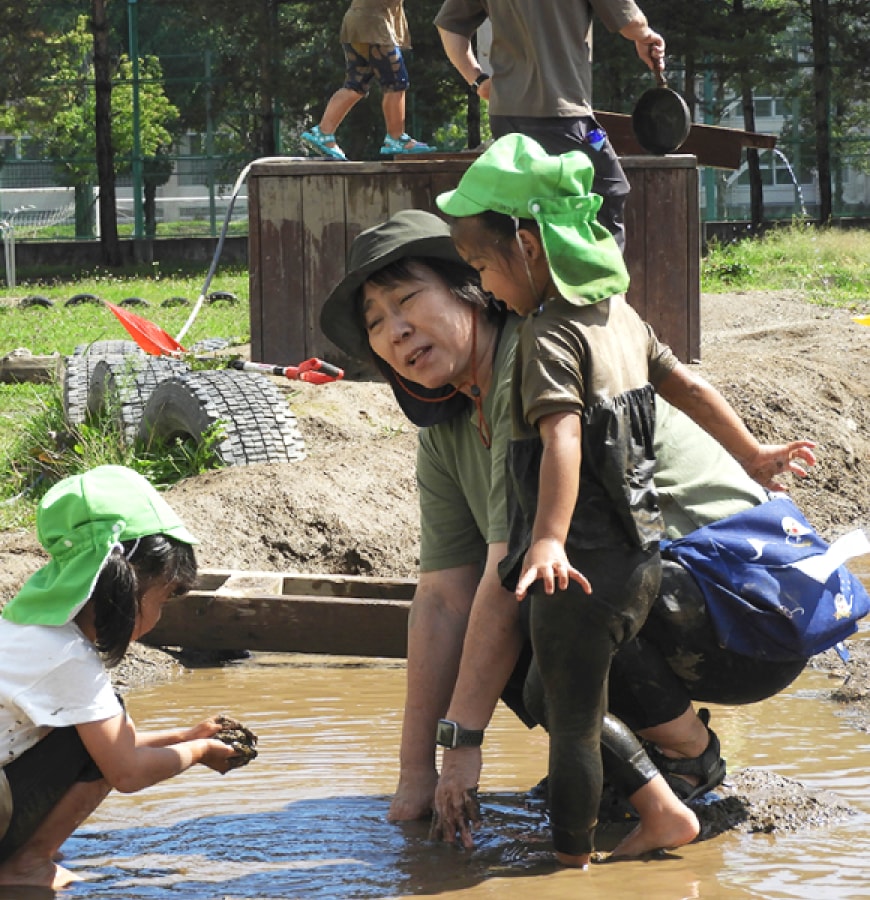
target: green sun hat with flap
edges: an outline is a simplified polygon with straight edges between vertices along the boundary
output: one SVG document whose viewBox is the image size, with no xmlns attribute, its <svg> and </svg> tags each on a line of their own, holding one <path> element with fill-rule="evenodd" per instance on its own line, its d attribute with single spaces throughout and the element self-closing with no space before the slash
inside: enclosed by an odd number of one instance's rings
<svg viewBox="0 0 870 900">
<path fill-rule="evenodd" d="M 494 142 L 467 170 L 456 188 L 437 197 L 436 204 L 447 215 L 462 218 L 492 211 L 520 219 L 534 219 L 538 225 L 554 282 L 564 298 L 578 304 L 594 303 L 628 290 L 629 277 L 621 251 L 611 234 L 595 219 L 603 199 L 591 190 L 595 170 L 588 156 L 580 150 L 551 156 L 533 139 L 521 134 L 508 134 Z"/>
<path fill-rule="evenodd" d="M 37 537 L 51 558 L 50 562 L 33 574 L 3 610 L 2 617 L 19 624 L 59 626 L 72 620 L 86 603 L 109 555 L 121 551 L 120 542 L 161 533 L 191 546 L 199 543 L 166 501 L 142 475 L 124 466 L 104 465 L 60 481 L 45 494 L 37 509 Z"/>
</svg>

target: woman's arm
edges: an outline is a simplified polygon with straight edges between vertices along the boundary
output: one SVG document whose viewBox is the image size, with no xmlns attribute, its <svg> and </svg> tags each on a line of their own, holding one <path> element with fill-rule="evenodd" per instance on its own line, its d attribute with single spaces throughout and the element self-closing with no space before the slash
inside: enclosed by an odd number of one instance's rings
<svg viewBox="0 0 870 900">
<path fill-rule="evenodd" d="M 388 814 L 390 821 L 413 820 L 430 813 L 437 778 L 435 755 L 435 735 L 437 720 L 444 715 L 454 688 L 469 616 L 478 582 L 478 565 L 467 565 L 451 569 L 421 573 L 410 613 L 408 635 L 407 687 L 400 753 L 400 780 Z"/>
<path fill-rule="evenodd" d="M 484 74 L 479 62 L 473 51 L 470 39 L 460 34 L 445 30 L 444 28 L 438 27 L 438 31 L 447 57 L 462 77 L 469 85 L 473 85 L 478 76 Z M 478 88 L 478 95 L 485 100 L 489 100 L 491 85 L 491 81 L 487 80 L 481 83 Z"/>
<path fill-rule="evenodd" d="M 505 542 L 489 545 L 486 567 L 475 597 L 463 648 L 458 677 L 446 717 L 467 729 L 482 730 L 489 724 L 500 696 L 517 662 L 523 642 L 519 621 L 519 607 L 512 594 L 502 586 L 498 573 L 498 563 L 507 553 Z M 444 752 L 442 770 L 435 796 L 435 808 L 438 837 L 451 842 L 458 836 L 464 846 L 472 846 L 467 792 L 478 785 L 482 759 L 481 748 L 460 748 Z"/>
</svg>

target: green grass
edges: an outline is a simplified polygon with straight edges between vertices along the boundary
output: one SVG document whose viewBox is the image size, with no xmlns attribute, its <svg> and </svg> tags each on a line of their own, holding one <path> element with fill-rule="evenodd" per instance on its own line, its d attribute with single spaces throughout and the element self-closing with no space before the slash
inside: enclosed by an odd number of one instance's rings
<svg viewBox="0 0 870 900">
<path fill-rule="evenodd" d="M 61 384 L 18 384 L 0 384 L 0 530 L 33 525 L 36 502 L 49 485 L 63 477 L 103 463 L 125 464 L 142 472 L 156 484 L 168 484 L 213 466 L 213 446 L 220 441 L 219 427 L 198 447 L 175 446 L 145 449 L 127 447 L 110 419 L 72 428 L 64 422 Z M 130 307 L 131 311 L 175 337 L 188 320 L 205 278 L 205 269 L 164 271 L 157 265 L 119 275 L 100 270 L 71 275 L 49 271 L 20 283 L 14 290 L 0 289 L 0 357 L 17 348 L 25 348 L 35 355 L 71 355 L 77 346 L 99 340 L 131 339 L 128 333 L 110 310 L 100 303 L 65 304 L 74 294 L 93 294 L 101 300 L 117 303 L 128 297 L 140 297 L 151 305 Z M 188 348 L 205 338 L 224 338 L 240 344 L 249 341 L 248 272 L 240 269 L 218 271 L 208 289 L 233 293 L 239 302 L 206 301 L 181 343 Z M 32 294 L 50 299 L 54 305 L 21 307 L 18 301 Z M 186 297 L 191 306 L 161 306 L 162 301 L 172 297 Z"/>
<path fill-rule="evenodd" d="M 838 230 L 795 224 L 767 232 L 764 237 L 725 244 L 712 243 L 702 263 L 702 292 L 718 293 L 739 290 L 798 290 L 815 303 L 859 309 L 870 308 L 870 232 L 859 230 Z"/>
<path fill-rule="evenodd" d="M 130 297 L 137 297 L 149 302 L 149 307 L 131 307 L 130 311 L 156 325 L 175 337 L 186 322 L 203 287 L 205 272 L 163 271 L 157 265 L 149 267 L 144 277 L 141 271 L 121 276 L 100 269 L 78 275 L 74 279 L 51 273 L 19 284 L 14 290 L 0 288 L 0 356 L 18 347 L 26 348 L 38 356 L 58 352 L 67 356 L 79 344 L 100 340 L 129 338 L 128 334 L 112 312 L 100 304 L 85 303 L 67 306 L 66 302 L 77 294 L 92 294 L 102 300 L 117 304 Z M 182 342 L 186 346 L 205 338 L 219 337 L 246 340 L 249 334 L 248 289 L 247 270 L 231 269 L 217 272 L 209 287 L 209 292 L 226 291 L 235 295 L 240 302 L 233 304 L 222 302 L 205 302 Z M 40 295 L 52 301 L 53 307 L 32 306 L 21 309 L 17 302 L 30 295 Z M 163 301 L 174 297 L 185 297 L 192 306 L 162 306 Z"/>
</svg>

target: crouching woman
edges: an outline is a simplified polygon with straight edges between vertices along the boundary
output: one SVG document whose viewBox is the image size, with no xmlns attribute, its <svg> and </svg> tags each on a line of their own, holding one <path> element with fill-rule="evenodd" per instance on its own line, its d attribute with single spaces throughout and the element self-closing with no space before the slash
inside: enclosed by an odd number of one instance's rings
<svg viewBox="0 0 870 900">
<path fill-rule="evenodd" d="M 4 609 L 0 621 L 0 884 L 36 885 L 59 888 L 78 878 L 54 862 L 61 845 L 113 789 L 130 794 L 172 777 L 199 763 L 223 774 L 238 763 L 236 751 L 213 737 L 222 726 L 211 718 L 191 728 L 152 734 L 138 733 L 111 686 L 107 669 L 121 661 L 130 643 L 154 627 L 168 598 L 188 592 L 196 579 L 195 539 L 157 491 L 139 474 L 122 466 L 102 466 L 63 480 L 49 490 L 37 509 L 37 534 L 51 561 L 34 573 Z"/>
</svg>

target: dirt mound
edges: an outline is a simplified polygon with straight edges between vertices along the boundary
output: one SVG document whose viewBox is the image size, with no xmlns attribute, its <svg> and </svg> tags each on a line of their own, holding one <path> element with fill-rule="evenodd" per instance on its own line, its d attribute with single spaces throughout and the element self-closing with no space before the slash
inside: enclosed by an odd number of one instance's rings
<svg viewBox="0 0 870 900">
<path fill-rule="evenodd" d="M 317 385 L 277 380 L 287 390 L 307 445 L 308 457 L 300 462 L 226 468 L 187 480 L 168 491 L 168 499 L 203 542 L 197 554 L 203 567 L 412 577 L 416 571 L 419 527 L 414 468 L 416 429 L 401 415 L 388 387 L 384 383 L 351 381 Z M 870 519 L 870 370 L 865 361 L 870 347 L 870 329 L 856 325 L 845 311 L 812 306 L 795 293 L 759 292 L 702 296 L 702 357 L 697 369 L 729 398 L 761 441 L 807 438 L 817 441 L 819 462 L 807 480 L 792 479 L 792 494 L 822 535 L 830 540 Z M 11 597 L 26 577 L 45 560 L 32 532 L 0 533 L 0 603 Z"/>
</svg>

